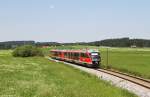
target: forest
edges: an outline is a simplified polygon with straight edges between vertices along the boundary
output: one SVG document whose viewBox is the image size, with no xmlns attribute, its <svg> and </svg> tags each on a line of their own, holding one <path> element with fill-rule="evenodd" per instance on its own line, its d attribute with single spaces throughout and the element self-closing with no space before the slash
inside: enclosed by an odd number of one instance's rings
<svg viewBox="0 0 150 97">
<path fill-rule="evenodd" d="M 27 41 L 14 41 L 0 42 L 0 49 L 11 49 L 15 48 L 19 46 L 26 45 L 34 45 L 39 47 L 48 46 L 54 46 L 69 45 L 82 45 L 97 46 L 102 46 L 117 47 L 150 47 L 150 40 L 146 39 L 131 39 L 127 37 L 128 38 L 124 38 L 108 39 L 98 41 L 88 42 L 82 42 L 70 43 L 66 43 L 50 42 L 43 42 Z"/>
</svg>

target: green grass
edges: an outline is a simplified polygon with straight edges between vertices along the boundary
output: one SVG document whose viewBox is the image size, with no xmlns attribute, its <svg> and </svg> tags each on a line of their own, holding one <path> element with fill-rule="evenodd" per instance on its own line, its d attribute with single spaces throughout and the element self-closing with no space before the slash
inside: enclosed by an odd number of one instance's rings
<svg viewBox="0 0 150 97">
<path fill-rule="evenodd" d="M 12 50 L 0 50 L 0 56 L 11 56 L 11 54 Z"/>
<path fill-rule="evenodd" d="M 128 92 L 128 91 L 117 88 L 111 85 L 110 84 L 100 80 L 94 76 L 92 76 L 86 73 L 61 63 L 58 63 L 50 61 L 45 58 L 39 57 L 20 58 L 12 57 L 10 53 L 12 51 L 6 52 L 8 51 L 0 51 L 0 97 L 136 97 L 136 96 Z"/>
<path fill-rule="evenodd" d="M 102 57 L 102 62 L 103 66 L 108 67 L 109 67 L 128 73 L 133 74 L 137 76 L 140 76 L 145 78 L 150 79 L 150 49 L 146 48 L 145 49 L 135 48 L 109 48 L 108 51 L 108 66 L 107 63 L 107 52 L 106 48 L 101 48 L 100 50 Z"/>
</svg>

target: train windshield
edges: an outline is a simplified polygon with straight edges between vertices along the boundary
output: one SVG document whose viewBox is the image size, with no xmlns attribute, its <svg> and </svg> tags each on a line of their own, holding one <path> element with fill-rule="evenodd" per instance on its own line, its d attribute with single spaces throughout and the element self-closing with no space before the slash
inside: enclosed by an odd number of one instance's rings
<svg viewBox="0 0 150 97">
<path fill-rule="evenodd" d="M 98 52 L 93 52 L 92 51 L 91 56 L 94 61 L 95 59 L 98 60 L 100 59 L 100 56 Z"/>
</svg>

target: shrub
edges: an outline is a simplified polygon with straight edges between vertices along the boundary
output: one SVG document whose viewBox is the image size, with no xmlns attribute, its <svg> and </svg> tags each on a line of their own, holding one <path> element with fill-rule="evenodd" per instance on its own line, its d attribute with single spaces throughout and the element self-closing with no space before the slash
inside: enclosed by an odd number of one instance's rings
<svg viewBox="0 0 150 97">
<path fill-rule="evenodd" d="M 29 45 L 25 45 L 25 46 L 18 47 L 13 51 L 12 55 L 15 57 L 25 57 L 38 56 L 44 56 L 44 55 L 41 49 L 38 48 L 34 46 Z"/>
</svg>

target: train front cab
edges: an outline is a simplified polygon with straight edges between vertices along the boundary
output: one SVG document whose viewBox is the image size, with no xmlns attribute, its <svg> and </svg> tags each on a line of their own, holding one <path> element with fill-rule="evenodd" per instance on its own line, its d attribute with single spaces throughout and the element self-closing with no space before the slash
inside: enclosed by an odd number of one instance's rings
<svg viewBox="0 0 150 97">
<path fill-rule="evenodd" d="M 91 52 L 90 55 L 92 62 L 92 67 L 100 67 L 100 64 L 101 60 L 100 53 L 98 52 Z"/>
<path fill-rule="evenodd" d="M 84 53 L 86 52 L 82 53 L 84 52 L 80 53 L 80 61 L 82 64 L 87 66 L 88 67 L 99 67 L 100 65 L 100 61 L 101 61 L 99 52 L 89 52 L 91 53 L 88 52 Z"/>
</svg>

